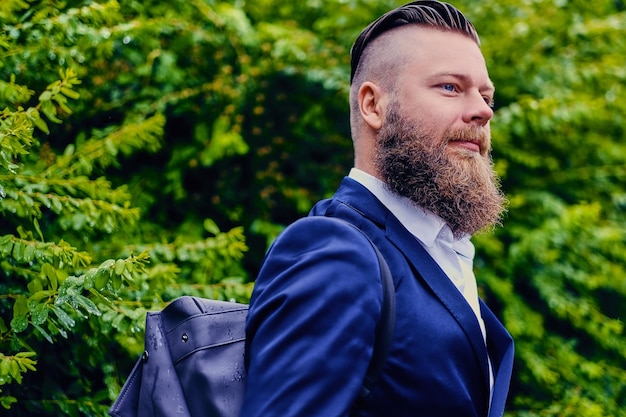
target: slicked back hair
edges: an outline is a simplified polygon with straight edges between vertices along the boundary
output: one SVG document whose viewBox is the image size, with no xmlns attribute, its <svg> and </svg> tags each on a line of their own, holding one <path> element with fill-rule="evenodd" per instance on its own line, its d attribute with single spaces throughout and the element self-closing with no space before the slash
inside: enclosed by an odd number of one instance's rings
<svg viewBox="0 0 626 417">
<path fill-rule="evenodd" d="M 381 16 L 366 27 L 357 38 L 351 49 L 351 73 L 350 82 L 352 83 L 359 68 L 359 64 L 364 51 L 371 42 L 382 34 L 395 28 L 411 24 L 426 26 L 448 31 L 458 32 L 470 37 L 479 45 L 479 40 L 476 30 L 472 24 L 460 11 L 450 4 L 434 0 L 421 0 L 409 3 L 392 10 Z"/>
</svg>

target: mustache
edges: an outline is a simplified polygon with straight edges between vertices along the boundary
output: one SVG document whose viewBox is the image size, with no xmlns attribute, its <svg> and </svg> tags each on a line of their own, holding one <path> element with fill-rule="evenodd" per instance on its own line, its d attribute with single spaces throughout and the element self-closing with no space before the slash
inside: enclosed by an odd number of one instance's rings
<svg viewBox="0 0 626 417">
<path fill-rule="evenodd" d="M 444 135 L 443 140 L 444 143 L 455 141 L 471 142 L 479 145 L 481 155 L 486 155 L 491 149 L 491 138 L 489 132 L 481 126 L 470 126 L 468 127 L 460 128 L 448 130 Z"/>
</svg>

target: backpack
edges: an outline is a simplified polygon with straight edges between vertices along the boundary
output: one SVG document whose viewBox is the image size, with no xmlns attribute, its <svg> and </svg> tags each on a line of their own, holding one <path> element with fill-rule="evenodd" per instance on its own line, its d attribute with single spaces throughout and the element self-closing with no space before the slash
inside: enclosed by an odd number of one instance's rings
<svg viewBox="0 0 626 417">
<path fill-rule="evenodd" d="M 245 362 L 245 324 L 248 308 L 245 304 L 207 299 L 190 296 L 184 296 L 174 300 L 160 312 L 149 312 L 146 317 L 145 350 L 136 363 L 109 412 L 112 417 L 150 417 L 161 416 L 194 417 L 198 416 L 221 417 L 238 417 L 242 406 L 246 383 Z M 392 277 L 387 264 L 375 245 L 370 241 L 378 256 L 383 286 L 383 302 L 381 318 L 376 328 L 376 338 L 372 357 L 355 406 L 367 397 L 386 360 L 395 324 L 395 291 Z"/>
</svg>

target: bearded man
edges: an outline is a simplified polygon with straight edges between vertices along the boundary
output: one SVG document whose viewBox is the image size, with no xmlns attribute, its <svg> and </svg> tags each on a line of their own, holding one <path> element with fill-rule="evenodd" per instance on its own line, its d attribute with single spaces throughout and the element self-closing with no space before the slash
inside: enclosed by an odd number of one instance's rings
<svg viewBox="0 0 626 417">
<path fill-rule="evenodd" d="M 248 383 L 241 417 L 296 416 L 308 417 L 363 416 L 493 417 L 503 415 L 513 360 L 513 342 L 500 322 L 478 296 L 472 266 L 474 248 L 469 238 L 478 231 L 498 225 L 506 202 L 493 169 L 489 123 L 493 115 L 493 88 L 473 25 L 454 6 L 429 0 L 409 3 L 385 14 L 366 27 L 353 45 L 350 99 L 350 117 L 355 156 L 355 165 L 332 198 L 318 203 L 307 218 L 291 224 L 271 246 L 256 282 L 247 322 L 248 354 Z M 359 395 L 376 344 L 376 329 L 384 313 L 380 265 L 369 238 L 382 254 L 392 274 L 395 291 L 395 324 L 384 366 L 366 395 Z"/>
</svg>

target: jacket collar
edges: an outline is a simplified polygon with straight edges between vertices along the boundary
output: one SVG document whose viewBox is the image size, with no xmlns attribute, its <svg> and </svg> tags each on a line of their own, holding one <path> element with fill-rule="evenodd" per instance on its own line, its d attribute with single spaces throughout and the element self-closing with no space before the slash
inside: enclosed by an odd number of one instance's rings
<svg viewBox="0 0 626 417">
<path fill-rule="evenodd" d="M 438 236 L 446 226 L 444 221 L 439 217 L 428 211 L 419 208 L 407 198 L 399 196 L 388 189 L 384 182 L 375 177 L 356 168 L 352 168 L 350 172 L 349 177 L 361 184 L 366 188 L 394 215 L 407 230 L 428 247 L 432 246 Z"/>
</svg>

